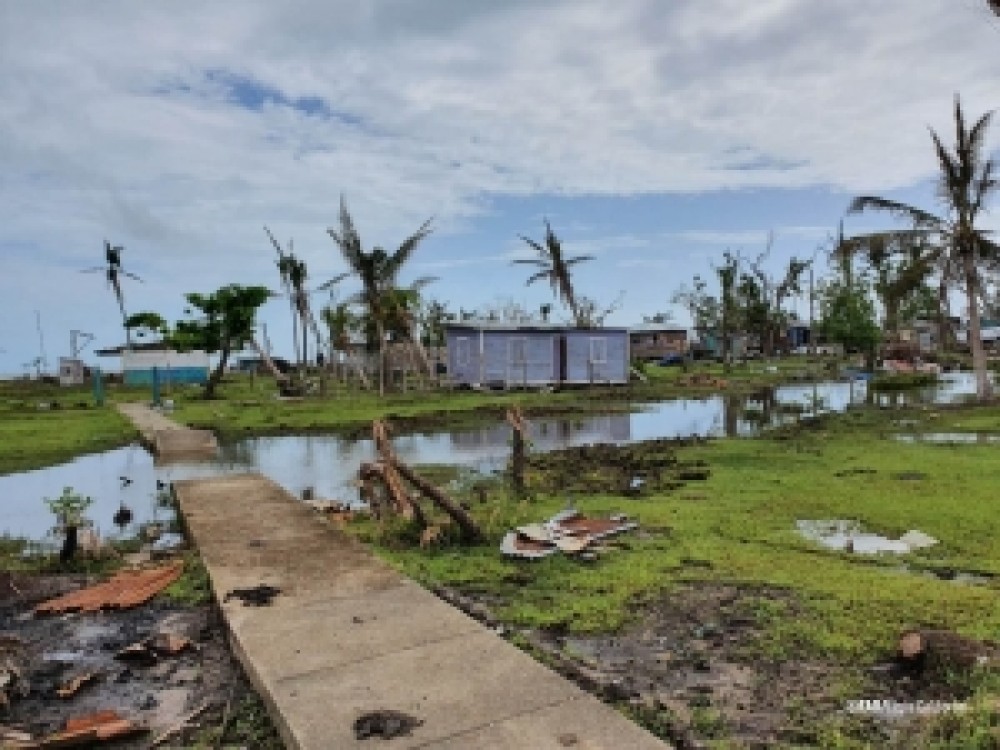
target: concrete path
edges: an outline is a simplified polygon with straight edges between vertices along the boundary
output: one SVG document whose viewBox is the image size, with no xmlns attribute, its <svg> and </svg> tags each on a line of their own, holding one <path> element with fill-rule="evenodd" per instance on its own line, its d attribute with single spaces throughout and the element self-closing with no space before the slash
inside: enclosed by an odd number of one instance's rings
<svg viewBox="0 0 1000 750">
<path fill-rule="evenodd" d="M 133 422 L 147 444 L 159 461 L 166 461 L 184 459 L 210 458 L 216 455 L 218 448 L 217 440 L 211 431 L 190 429 L 175 422 L 147 405 L 138 403 L 121 403 L 116 405 L 120 413 Z"/>
<path fill-rule="evenodd" d="M 436 750 L 530 750 L 598 749 L 663 750 L 667 746 L 623 716 L 386 565 L 348 535 L 321 521 L 312 510 L 263 476 L 252 474 L 213 479 L 175 482 L 174 489 L 185 522 L 209 572 L 214 592 L 228 623 L 234 651 L 267 703 L 288 748 L 432 748 Z M 363 713 L 379 709 L 402 711 L 424 721 L 410 735 L 390 740 L 355 740 L 352 723 Z M 282 589 L 270 606 L 248 606 L 235 599 L 225 600 L 228 591 L 268 584 Z"/>
</svg>

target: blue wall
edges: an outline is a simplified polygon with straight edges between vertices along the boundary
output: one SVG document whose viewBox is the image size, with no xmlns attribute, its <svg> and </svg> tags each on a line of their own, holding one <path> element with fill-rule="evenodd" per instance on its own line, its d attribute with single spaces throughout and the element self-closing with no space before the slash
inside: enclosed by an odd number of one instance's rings
<svg viewBox="0 0 1000 750">
<path fill-rule="evenodd" d="M 194 367 L 179 367 L 175 368 L 160 368 L 158 373 L 160 386 L 175 384 L 204 384 L 208 378 L 208 368 Z M 152 386 L 154 372 L 150 369 L 129 369 L 124 372 L 123 378 L 125 385 L 143 385 Z"/>
</svg>

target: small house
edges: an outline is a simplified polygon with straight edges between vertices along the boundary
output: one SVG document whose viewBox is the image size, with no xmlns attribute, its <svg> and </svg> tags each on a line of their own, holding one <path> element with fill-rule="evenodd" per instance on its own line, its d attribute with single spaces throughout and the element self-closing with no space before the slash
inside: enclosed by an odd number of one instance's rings
<svg viewBox="0 0 1000 750">
<path fill-rule="evenodd" d="M 153 381 L 153 370 L 157 370 L 157 377 L 160 384 L 204 384 L 208 379 L 210 363 L 209 355 L 203 351 L 180 352 L 167 348 L 161 343 L 148 344 L 144 343 L 99 350 L 95 352 L 98 356 L 113 356 L 120 355 L 123 381 L 125 385 L 151 385 Z"/>
<path fill-rule="evenodd" d="M 477 386 L 536 386 L 598 383 L 619 384 L 628 382 L 630 357 L 628 328 L 606 328 L 582 329 L 541 323 L 524 325 L 483 321 L 451 323 L 445 327 L 448 373 L 453 384 Z"/>
<path fill-rule="evenodd" d="M 629 334 L 631 355 L 634 359 L 643 360 L 659 360 L 669 355 L 685 355 L 688 350 L 688 333 L 686 329 L 674 327 L 667 327 L 661 324 L 653 323 L 644 323 L 630 329 Z"/>
</svg>

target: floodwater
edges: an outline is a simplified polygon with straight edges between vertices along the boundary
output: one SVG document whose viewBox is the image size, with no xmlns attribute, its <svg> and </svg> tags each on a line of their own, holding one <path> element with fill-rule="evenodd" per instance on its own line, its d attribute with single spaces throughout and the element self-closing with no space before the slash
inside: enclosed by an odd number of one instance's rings
<svg viewBox="0 0 1000 750">
<path fill-rule="evenodd" d="M 55 498 L 67 486 L 94 499 L 87 513 L 102 536 L 135 536 L 141 525 L 152 521 L 169 523 L 174 515 L 161 490 L 174 480 L 256 471 L 261 472 L 297 496 L 310 487 L 317 498 L 356 503 L 358 490 L 353 481 L 360 463 L 376 457 L 371 440 L 351 440 L 329 434 L 249 438 L 222 447 L 217 461 L 154 466 L 152 458 L 139 444 L 87 456 L 45 469 L 0 476 L 0 534 L 44 541 L 55 520 L 42 498 Z M 751 436 L 762 429 L 825 411 L 842 411 L 851 405 L 869 403 L 949 403 L 974 393 L 974 380 L 968 373 L 948 374 L 939 388 L 889 394 L 892 402 L 868 391 L 865 381 L 834 382 L 784 386 L 747 397 L 719 395 L 703 399 L 679 399 L 647 405 L 637 412 L 583 417 L 530 420 L 529 435 L 534 452 L 600 442 L 624 443 L 661 438 L 697 436 Z M 501 422 L 479 429 L 396 436 L 393 442 L 399 457 L 406 463 L 459 465 L 478 472 L 501 469 L 510 451 L 510 427 Z M 133 512 L 132 523 L 118 530 L 111 519 L 122 503 Z"/>
<path fill-rule="evenodd" d="M 847 551 L 863 554 L 874 554 L 888 552 L 903 554 L 911 551 L 911 547 L 903 541 L 890 539 L 884 536 L 864 531 L 856 521 L 842 520 L 807 521 L 803 520 L 796 523 L 797 530 L 805 538 L 819 543 L 834 550 Z"/>
</svg>

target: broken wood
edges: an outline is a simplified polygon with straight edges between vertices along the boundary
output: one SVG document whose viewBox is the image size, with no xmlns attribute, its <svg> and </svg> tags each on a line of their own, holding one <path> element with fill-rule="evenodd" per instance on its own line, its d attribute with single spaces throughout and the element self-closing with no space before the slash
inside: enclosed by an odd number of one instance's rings
<svg viewBox="0 0 1000 750">
<path fill-rule="evenodd" d="M 525 435 L 527 426 L 519 407 L 514 405 L 506 411 L 506 419 L 513 429 L 511 461 L 511 482 L 514 493 L 519 497 L 525 495 L 525 487 L 524 474 L 526 459 L 526 440 Z"/>
<path fill-rule="evenodd" d="M 997 659 L 997 650 L 995 646 L 959 634 L 949 630 L 919 629 L 905 632 L 899 638 L 897 649 L 897 657 L 902 664 L 915 670 L 949 673 L 969 670 L 979 666 L 995 664 Z"/>
<path fill-rule="evenodd" d="M 373 463 L 364 463 L 359 469 L 359 477 L 364 483 L 369 485 L 369 493 L 367 498 L 363 493 L 363 498 L 370 503 L 377 494 L 370 485 L 375 481 L 383 487 L 391 500 L 391 504 L 395 512 L 407 519 L 414 520 L 423 529 L 427 527 L 428 522 L 422 508 L 406 491 L 396 469 L 390 469 L 383 461 Z M 381 501 L 376 500 L 374 505 L 369 505 L 373 510 L 373 515 L 377 518 L 381 516 Z M 405 505 L 398 500 L 401 497 L 405 498 Z"/>
<path fill-rule="evenodd" d="M 405 489 L 393 465 L 395 454 L 389 438 L 389 426 L 382 420 L 374 420 L 371 428 L 376 449 L 381 459 L 381 470 L 382 479 L 397 512 L 405 518 L 421 520 L 422 516 L 414 506 L 414 502 Z"/>
<path fill-rule="evenodd" d="M 397 459 L 393 458 L 392 465 L 399 474 L 449 515 L 459 528 L 463 539 L 467 541 L 478 541 L 482 539 L 482 533 L 473 518 L 457 503 L 452 500 L 448 495 L 415 472 L 408 466 Z"/>
</svg>

